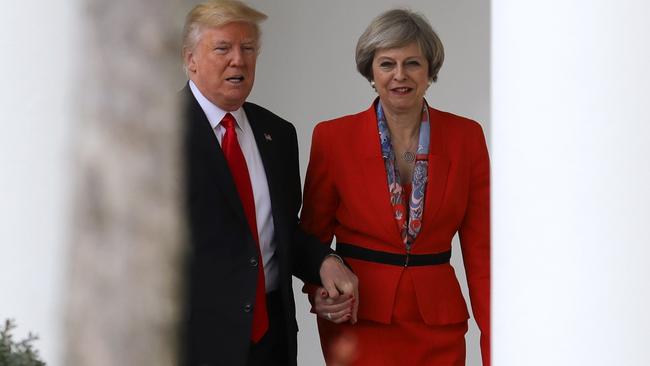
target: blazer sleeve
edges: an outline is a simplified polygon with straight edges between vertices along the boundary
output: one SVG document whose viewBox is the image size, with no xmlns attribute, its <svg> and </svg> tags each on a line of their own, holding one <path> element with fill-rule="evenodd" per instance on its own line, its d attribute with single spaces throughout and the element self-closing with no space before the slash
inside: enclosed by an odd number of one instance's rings
<svg viewBox="0 0 650 366">
<path fill-rule="evenodd" d="M 473 313 L 481 332 L 481 343 L 482 357 L 484 366 L 490 365 L 490 170 L 488 153 L 484 135 L 480 125 L 476 124 L 473 130 L 470 151 L 470 174 L 469 195 L 465 215 L 459 230 L 459 234 Z"/>
<path fill-rule="evenodd" d="M 306 175 L 304 194 L 304 203 L 301 213 L 301 228 L 305 231 L 316 236 L 321 243 L 321 246 L 329 249 L 333 239 L 336 222 L 335 216 L 338 203 L 338 196 L 330 173 L 329 164 L 330 156 L 328 146 L 331 146 L 328 137 L 327 125 L 321 122 L 315 128 L 313 133 L 309 163 Z M 302 291 L 313 296 L 317 288 L 314 282 L 304 284 Z"/>
<path fill-rule="evenodd" d="M 299 166 L 299 156 L 297 138 L 295 128 L 291 125 L 291 140 L 293 144 L 291 161 L 287 161 L 296 169 L 292 169 L 293 176 L 291 180 L 293 184 L 292 194 L 294 194 L 293 202 L 296 202 L 296 207 L 292 208 L 294 216 L 290 219 L 294 221 L 293 227 L 294 227 L 291 252 L 292 273 L 305 282 L 320 284 L 320 268 L 323 261 L 328 254 L 333 253 L 332 249 L 326 246 L 322 245 L 316 237 L 309 235 L 298 225 L 299 221 L 297 216 L 301 203 L 301 190 Z M 289 190 L 289 187 L 284 188 Z"/>
<path fill-rule="evenodd" d="M 313 131 L 310 159 L 306 175 L 304 194 L 304 204 L 301 216 L 301 226 L 305 231 L 315 235 L 323 244 L 331 245 L 336 225 L 336 213 L 339 203 L 339 198 L 330 167 L 332 154 L 330 150 L 335 142 L 330 139 L 330 129 L 327 123 L 319 123 Z"/>
</svg>

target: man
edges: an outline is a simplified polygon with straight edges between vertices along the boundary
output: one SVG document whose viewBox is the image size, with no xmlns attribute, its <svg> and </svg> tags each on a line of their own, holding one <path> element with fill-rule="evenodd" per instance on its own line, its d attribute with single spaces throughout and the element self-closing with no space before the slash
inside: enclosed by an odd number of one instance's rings
<svg viewBox="0 0 650 366">
<path fill-rule="evenodd" d="M 185 147 L 187 174 L 187 201 L 191 246 L 183 357 L 185 365 L 296 365 L 296 324 L 291 275 L 295 275 L 307 282 L 322 283 L 330 296 L 357 297 L 357 279 L 328 248 L 299 230 L 297 216 L 301 203 L 301 193 L 296 132 L 292 125 L 262 107 L 245 101 L 253 87 L 257 54 L 260 48 L 260 33 L 258 25 L 267 16 L 239 2 L 231 0 L 211 0 L 198 5 L 188 14 L 184 30 L 183 58 L 189 81 L 184 93 L 186 104 L 186 132 Z M 355 304 L 351 321 L 357 321 Z"/>
</svg>

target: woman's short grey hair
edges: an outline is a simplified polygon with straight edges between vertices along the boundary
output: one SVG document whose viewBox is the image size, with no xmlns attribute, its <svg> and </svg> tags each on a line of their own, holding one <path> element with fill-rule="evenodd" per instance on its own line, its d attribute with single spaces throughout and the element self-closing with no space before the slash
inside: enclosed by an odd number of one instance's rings
<svg viewBox="0 0 650 366">
<path fill-rule="evenodd" d="M 424 16 L 406 9 L 392 9 L 381 14 L 371 22 L 357 42 L 355 59 L 358 71 L 369 81 L 373 81 L 372 65 L 376 51 L 380 49 L 396 48 L 405 46 L 415 41 L 419 46 L 428 63 L 429 78 L 435 82 L 439 71 L 444 61 L 444 49 L 440 39 Z"/>
</svg>

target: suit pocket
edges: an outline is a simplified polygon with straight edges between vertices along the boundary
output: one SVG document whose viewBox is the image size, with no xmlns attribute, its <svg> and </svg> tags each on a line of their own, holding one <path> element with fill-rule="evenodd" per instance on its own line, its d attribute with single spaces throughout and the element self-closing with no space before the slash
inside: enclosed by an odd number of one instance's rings
<svg viewBox="0 0 650 366">
<path fill-rule="evenodd" d="M 426 324 L 433 325 L 449 324 L 461 322 L 467 320 L 469 316 L 467 305 L 463 296 L 452 266 L 448 264 L 443 265 L 419 267 L 411 267 L 409 270 L 412 276 L 419 308 L 422 316 Z"/>
<path fill-rule="evenodd" d="M 345 260 L 351 265 L 353 272 L 357 275 L 359 283 L 359 300 L 358 317 L 364 319 L 386 324 L 390 324 L 392 316 L 396 292 L 403 267 L 369 262 L 348 258 Z"/>
</svg>

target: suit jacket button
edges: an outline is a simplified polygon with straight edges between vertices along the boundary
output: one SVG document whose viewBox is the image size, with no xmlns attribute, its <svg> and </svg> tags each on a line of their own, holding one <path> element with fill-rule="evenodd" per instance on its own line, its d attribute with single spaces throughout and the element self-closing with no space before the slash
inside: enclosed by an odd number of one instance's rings
<svg viewBox="0 0 650 366">
<path fill-rule="evenodd" d="M 257 259 L 255 257 L 251 257 L 249 260 L 249 264 L 253 267 L 257 267 L 258 263 Z"/>
<path fill-rule="evenodd" d="M 248 313 L 252 311 L 253 306 L 249 303 L 246 303 L 244 307 L 244 311 Z"/>
</svg>

